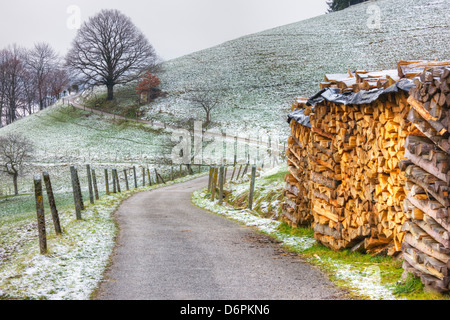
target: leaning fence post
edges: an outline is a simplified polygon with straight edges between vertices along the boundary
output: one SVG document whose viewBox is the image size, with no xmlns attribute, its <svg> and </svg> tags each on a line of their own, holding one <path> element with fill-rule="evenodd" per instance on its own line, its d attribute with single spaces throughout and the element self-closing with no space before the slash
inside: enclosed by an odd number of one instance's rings
<svg viewBox="0 0 450 320">
<path fill-rule="evenodd" d="M 230 181 L 232 181 L 234 177 L 236 171 L 236 167 L 234 164 L 234 167 L 232 175 Z"/>
<path fill-rule="evenodd" d="M 158 173 L 156 168 L 154 169 L 156 178 L 156 183 L 159 184 L 160 183 Z"/>
<path fill-rule="evenodd" d="M 98 200 L 99 200 L 98 184 L 97 183 L 96 173 L 94 169 L 92 169 L 92 175 L 94 191 L 95 195 L 95 199 Z"/>
<path fill-rule="evenodd" d="M 152 186 L 152 182 L 150 170 L 151 169 L 147 168 L 147 173 L 149 182 L 149 186 Z"/>
<path fill-rule="evenodd" d="M 52 218 L 55 229 L 56 234 L 58 235 L 62 234 L 58 212 L 56 206 L 55 200 L 52 188 L 50 177 L 48 173 L 49 172 L 44 172 L 43 175 L 44 181 L 45 183 L 48 200 L 52 215 Z"/>
<path fill-rule="evenodd" d="M 224 167 L 223 164 L 220 168 L 219 181 L 219 205 L 222 205 L 223 203 L 223 196 L 224 178 Z"/>
<path fill-rule="evenodd" d="M 242 179 L 246 173 L 247 174 L 249 166 L 249 161 L 246 165 L 245 169 L 242 175 Z"/>
<path fill-rule="evenodd" d="M 94 198 L 92 182 L 91 170 L 90 165 L 86 165 L 87 172 L 88 184 L 89 193 L 90 203 L 93 204 L 94 204 Z"/>
<path fill-rule="evenodd" d="M 253 165 L 252 169 L 251 182 L 250 188 L 249 201 L 249 209 L 252 210 L 253 206 L 253 199 L 255 186 L 256 174 L 256 165 Z"/>
<path fill-rule="evenodd" d="M 81 212 L 82 209 L 81 204 L 79 192 L 77 184 L 77 172 L 75 168 L 76 167 L 70 167 L 72 184 L 74 200 L 76 215 L 77 220 L 81 220 L 82 219 Z"/>
<path fill-rule="evenodd" d="M 156 176 L 158 177 L 158 181 L 159 183 L 159 178 L 165 185 L 166 183 L 162 176 L 158 173 L 156 169 L 155 170 Z"/>
<path fill-rule="evenodd" d="M 242 163 L 239 168 L 238 175 L 237 173 L 236 180 L 240 179 L 239 178 L 240 174 L 242 170 L 242 166 L 243 168 Z"/>
<path fill-rule="evenodd" d="M 38 225 L 39 239 L 40 253 L 43 255 L 47 253 L 47 244 L 45 224 L 44 206 L 43 201 L 43 194 L 41 177 L 37 174 L 34 178 L 34 184 L 36 204 L 37 220 Z"/>
</svg>

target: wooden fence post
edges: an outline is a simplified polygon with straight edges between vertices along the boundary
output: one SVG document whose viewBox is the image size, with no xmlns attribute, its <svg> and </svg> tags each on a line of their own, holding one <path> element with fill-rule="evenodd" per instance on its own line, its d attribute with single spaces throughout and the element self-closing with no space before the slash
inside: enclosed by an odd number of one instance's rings
<svg viewBox="0 0 450 320">
<path fill-rule="evenodd" d="M 117 169 L 115 169 L 115 173 L 117 188 L 117 192 L 120 193 L 121 193 L 121 190 L 119 177 Z"/>
<path fill-rule="evenodd" d="M 91 170 L 90 165 L 86 165 L 87 173 L 88 183 L 89 195 L 90 203 L 93 204 L 94 204 L 94 196 L 92 182 Z"/>
<path fill-rule="evenodd" d="M 142 171 L 143 183 L 143 187 L 147 186 L 146 185 L 146 181 L 145 183 L 146 177 L 145 179 L 146 173 L 145 174 L 145 169 L 143 166 Z"/>
<path fill-rule="evenodd" d="M 109 195 L 110 193 L 109 186 L 109 182 L 108 169 L 104 169 L 105 175 L 105 182 L 106 194 Z"/>
<path fill-rule="evenodd" d="M 96 173 L 94 169 L 92 169 L 92 175 L 93 183 L 95 198 L 96 200 L 100 200 L 99 199 L 98 185 L 97 182 Z"/>
<path fill-rule="evenodd" d="M 75 208 L 76 212 L 76 216 L 77 220 L 81 220 L 82 219 L 81 212 L 82 209 L 79 191 L 77 184 L 77 172 L 75 167 L 70 167 L 71 174 L 71 178 L 73 191 Z"/>
<path fill-rule="evenodd" d="M 156 174 L 163 183 L 164 184 L 166 184 L 165 180 L 163 178 L 156 170 L 155 168 L 155 170 Z"/>
<path fill-rule="evenodd" d="M 123 170 L 124 172 L 126 187 L 127 192 L 128 191 L 130 190 L 129 187 L 129 183 L 128 179 L 127 170 L 125 169 Z"/>
<path fill-rule="evenodd" d="M 37 220 L 38 225 L 39 241 L 40 253 L 44 256 L 47 252 L 47 243 L 45 223 L 45 218 L 43 198 L 43 194 L 41 177 L 37 174 L 34 178 L 34 184 L 36 204 Z"/>
<path fill-rule="evenodd" d="M 138 188 L 137 177 L 136 171 L 136 167 L 134 166 L 133 165 L 133 170 L 134 180 L 135 188 Z"/>
<path fill-rule="evenodd" d="M 113 187 L 113 193 L 115 194 L 117 193 L 116 178 L 116 170 L 114 169 L 112 169 L 112 173 Z"/>
<path fill-rule="evenodd" d="M 214 167 L 210 166 L 209 171 L 208 189 L 208 193 L 211 192 L 212 181 L 213 175 L 213 168 Z"/>
<path fill-rule="evenodd" d="M 43 175 L 44 181 L 45 183 L 48 200 L 52 215 L 52 218 L 56 234 L 58 235 L 62 234 L 60 223 L 59 215 L 57 210 L 51 182 L 50 177 L 48 172 L 44 172 Z"/>
<path fill-rule="evenodd" d="M 79 197 L 80 204 L 81 210 L 85 210 L 84 200 L 83 199 L 83 195 L 82 193 L 80 181 L 78 173 L 78 169 L 79 168 L 75 167 L 75 173 L 76 181 Z"/>
<path fill-rule="evenodd" d="M 212 182 L 211 200 L 214 201 L 216 193 L 217 180 L 218 176 L 218 169 L 216 166 L 214 169 L 213 181 Z"/>
<path fill-rule="evenodd" d="M 147 173 L 149 182 L 149 186 L 152 186 L 152 182 L 150 170 L 151 169 L 147 168 Z"/>
<path fill-rule="evenodd" d="M 241 172 L 242 171 L 242 167 L 243 167 L 241 163 L 237 176 L 236 175 L 236 180 L 238 180 Z"/>
<path fill-rule="evenodd" d="M 219 181 L 219 205 L 222 205 L 223 203 L 223 196 L 224 178 L 224 167 L 223 164 L 220 168 Z"/>
<path fill-rule="evenodd" d="M 242 179 L 246 173 L 247 174 L 250 162 L 249 164 L 249 161 L 246 165 L 245 169 L 242 175 Z"/>
<path fill-rule="evenodd" d="M 159 179 L 158 172 L 155 167 L 155 174 L 156 180 L 156 184 L 160 184 Z"/>
<path fill-rule="evenodd" d="M 234 177 L 236 170 L 236 165 L 234 165 L 233 171 L 230 181 L 232 181 Z"/>
<path fill-rule="evenodd" d="M 251 182 L 250 186 L 249 203 L 249 209 L 252 210 L 253 206 L 253 201 L 255 185 L 256 177 L 256 166 L 255 164 L 252 168 Z"/>
</svg>

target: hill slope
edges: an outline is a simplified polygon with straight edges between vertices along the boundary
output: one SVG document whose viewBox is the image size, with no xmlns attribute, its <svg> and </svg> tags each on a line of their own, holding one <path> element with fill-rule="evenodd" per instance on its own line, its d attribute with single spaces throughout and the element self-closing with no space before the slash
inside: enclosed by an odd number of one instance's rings
<svg viewBox="0 0 450 320">
<path fill-rule="evenodd" d="M 159 99 L 148 107 L 147 118 L 156 118 L 171 123 L 177 123 L 178 119 L 194 118 L 202 121 L 205 114 L 184 98 L 194 90 L 211 90 L 220 93 L 223 103 L 213 114 L 213 120 L 222 126 L 244 134 L 255 128 L 266 129 L 270 132 L 287 133 L 286 115 L 294 98 L 300 95 L 307 96 L 317 93 L 319 84 L 327 73 L 344 73 L 349 69 L 394 69 L 399 60 L 431 59 L 448 59 L 450 55 L 448 40 L 450 36 L 450 0 L 380 0 L 363 3 L 335 13 L 329 14 L 244 37 L 164 63 L 164 72 L 160 74 L 163 89 L 169 93 L 168 97 Z M 375 5 L 380 9 L 381 29 L 370 29 L 367 24 L 371 16 L 367 11 L 370 5 Z"/>
<path fill-rule="evenodd" d="M 0 137 L 12 132 L 22 134 L 33 143 L 35 150 L 33 162 L 25 168 L 24 174 L 19 177 L 21 192 L 28 192 L 32 190 L 32 175 L 47 170 L 55 179 L 56 189 L 66 189 L 70 187 L 69 165 L 78 165 L 83 172 L 85 164 L 91 164 L 100 169 L 111 167 L 126 168 L 135 165 L 162 163 L 164 155 L 170 154 L 171 148 L 170 133 L 161 129 L 153 129 L 145 125 L 117 120 L 107 116 L 98 115 L 70 107 L 60 102 L 45 110 L 22 119 L 12 124 L 0 129 Z M 0 195 L 10 189 L 12 181 L 10 177 L 0 172 Z"/>
</svg>

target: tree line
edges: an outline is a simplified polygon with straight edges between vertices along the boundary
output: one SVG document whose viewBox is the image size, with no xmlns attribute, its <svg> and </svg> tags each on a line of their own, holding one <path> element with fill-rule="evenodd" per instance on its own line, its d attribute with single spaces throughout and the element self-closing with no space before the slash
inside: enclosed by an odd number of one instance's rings
<svg viewBox="0 0 450 320">
<path fill-rule="evenodd" d="M 61 97 L 62 93 L 69 89 L 69 77 L 62 59 L 48 43 L 36 43 L 33 48 L 29 49 L 14 45 L 8 47 L 0 50 L 0 127 L 10 124 L 20 118 L 44 109 Z"/>
</svg>

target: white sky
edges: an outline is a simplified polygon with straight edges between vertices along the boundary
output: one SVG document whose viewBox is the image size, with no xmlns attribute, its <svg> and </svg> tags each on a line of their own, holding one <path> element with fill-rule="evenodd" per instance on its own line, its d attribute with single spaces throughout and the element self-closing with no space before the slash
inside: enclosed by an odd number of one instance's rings
<svg viewBox="0 0 450 320">
<path fill-rule="evenodd" d="M 242 36 L 314 17 L 325 13 L 327 8 L 326 0 L 145 0 L 0 0 L 0 49 L 14 43 L 30 48 L 36 42 L 49 42 L 62 56 L 66 53 L 77 31 L 67 28 L 67 22 L 71 16 L 67 11 L 70 5 L 74 5 L 80 8 L 82 22 L 104 8 L 113 8 L 118 9 L 128 16 L 147 37 L 161 57 L 166 60 L 211 47 Z"/>
</svg>

